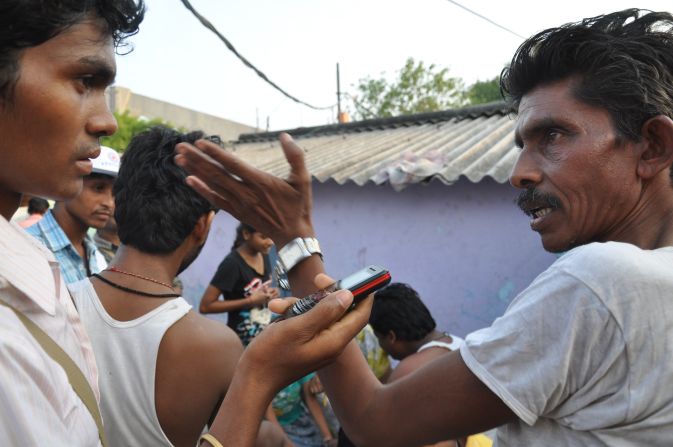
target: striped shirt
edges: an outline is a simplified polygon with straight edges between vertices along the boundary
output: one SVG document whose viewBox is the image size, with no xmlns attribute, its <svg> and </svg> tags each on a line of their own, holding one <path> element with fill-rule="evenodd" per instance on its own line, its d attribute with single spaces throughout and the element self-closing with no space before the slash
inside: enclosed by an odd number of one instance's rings
<svg viewBox="0 0 673 447">
<path fill-rule="evenodd" d="M 0 305 L 0 417 L 0 445 L 23 445 L 100 446 L 96 424 L 87 409 L 73 390 L 62 367 L 48 356 L 10 309 Z M 99 400 L 98 373 L 91 344 L 61 277 L 54 255 L 28 235 L 15 223 L 10 223 L 0 215 L 0 298 L 26 315 L 63 348 L 84 373 L 93 388 L 95 396 Z"/>
<path fill-rule="evenodd" d="M 53 252 L 55 257 L 59 264 L 65 283 L 70 284 L 85 279 L 93 273 L 98 273 L 108 266 L 103 256 L 98 250 L 92 238 L 87 234 L 83 242 L 85 247 L 88 267 L 54 217 L 53 213 L 50 209 L 38 223 L 25 230 L 34 237 L 42 242 L 47 248 Z"/>
</svg>

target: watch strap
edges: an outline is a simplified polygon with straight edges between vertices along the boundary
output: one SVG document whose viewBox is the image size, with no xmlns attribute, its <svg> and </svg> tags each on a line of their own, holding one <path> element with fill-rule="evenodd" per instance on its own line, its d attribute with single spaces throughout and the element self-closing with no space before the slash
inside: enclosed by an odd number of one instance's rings
<svg viewBox="0 0 673 447">
<path fill-rule="evenodd" d="M 288 272 L 303 260 L 308 258 L 317 253 L 322 259 L 322 254 L 318 240 L 313 237 L 297 237 L 289 242 L 278 251 L 278 263 L 284 272 Z"/>
</svg>

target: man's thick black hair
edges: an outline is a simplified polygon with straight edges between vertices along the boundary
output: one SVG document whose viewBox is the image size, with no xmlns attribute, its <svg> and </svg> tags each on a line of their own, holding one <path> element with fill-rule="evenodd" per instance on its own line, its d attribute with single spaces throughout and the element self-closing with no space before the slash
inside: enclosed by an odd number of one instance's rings
<svg viewBox="0 0 673 447">
<path fill-rule="evenodd" d="M 158 254 L 168 254 L 176 250 L 193 230 L 198 219 L 212 209 L 211 204 L 185 183 L 186 171 L 174 164 L 175 146 L 179 143 L 184 142 L 193 143 L 204 136 L 203 132 L 197 131 L 185 134 L 163 126 L 156 126 L 134 137 L 122 157 L 119 173 L 113 189 L 115 200 L 115 218 L 117 222 L 120 241 L 145 253 Z"/>
<path fill-rule="evenodd" d="M 369 321 L 373 329 L 377 332 L 384 335 L 392 330 L 398 339 L 404 341 L 416 341 L 420 340 L 435 329 L 436 323 L 429 310 L 421 300 L 417 292 L 408 285 L 403 283 L 393 283 L 375 293 L 374 303 L 371 312 Z"/>
<path fill-rule="evenodd" d="M 76 24 L 91 18 L 101 19 L 107 28 L 107 32 L 111 35 L 117 49 L 125 38 L 136 33 L 144 15 L 145 9 L 144 0 L 3 0 L 0 3 L 0 98 L 8 100 L 19 75 L 19 60 L 21 51 L 28 48 L 38 46 Z"/>
<path fill-rule="evenodd" d="M 522 97 L 538 86 L 568 78 L 575 78 L 574 94 L 579 101 L 609 110 L 619 135 L 632 141 L 640 141 L 642 125 L 649 119 L 660 114 L 673 118 L 673 15 L 666 12 L 654 12 L 635 9 L 621 11 L 591 18 L 543 31 L 525 41 L 517 50 L 508 68 L 504 69 L 501 78 L 501 90 L 516 111 Z"/>
</svg>

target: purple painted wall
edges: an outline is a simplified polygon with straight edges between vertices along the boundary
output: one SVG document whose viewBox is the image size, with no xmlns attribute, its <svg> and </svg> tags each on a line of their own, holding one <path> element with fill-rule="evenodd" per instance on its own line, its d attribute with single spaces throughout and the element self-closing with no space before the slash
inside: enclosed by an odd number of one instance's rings
<svg viewBox="0 0 673 447">
<path fill-rule="evenodd" d="M 504 311 L 510 300 L 556 259 L 542 249 L 538 235 L 529 229 L 528 220 L 514 203 L 517 192 L 509 185 L 502 185 L 488 179 L 476 184 L 462 178 L 457 184 L 447 186 L 435 181 L 425 185 L 413 185 L 398 193 L 389 186 L 320 183 L 314 182 L 314 224 L 324 253 L 327 271 L 336 279 L 368 264 L 379 264 L 390 269 L 394 281 L 407 282 L 418 291 L 437 321 L 438 327 L 461 336 L 489 324 Z M 192 266 L 182 274 L 186 298 L 198 307 L 198 301 L 222 258 L 229 252 L 237 222 L 225 213 L 219 213 L 216 217 L 211 233 L 202 253 Z"/>
</svg>

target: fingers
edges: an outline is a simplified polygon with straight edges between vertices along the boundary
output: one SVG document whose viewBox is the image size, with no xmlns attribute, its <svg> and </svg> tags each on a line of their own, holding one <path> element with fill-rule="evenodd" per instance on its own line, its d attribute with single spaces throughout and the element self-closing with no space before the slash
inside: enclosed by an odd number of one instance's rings
<svg viewBox="0 0 673 447">
<path fill-rule="evenodd" d="M 224 166 L 226 170 L 244 180 L 250 180 L 260 176 L 269 175 L 245 162 L 239 158 L 228 152 L 212 142 L 207 140 L 197 140 L 194 145 L 207 155 Z"/>
<path fill-rule="evenodd" d="M 185 179 L 187 185 L 194 189 L 198 193 L 211 203 L 215 207 L 230 213 L 233 208 L 230 202 L 223 197 L 216 193 L 211 189 L 200 179 L 194 176 L 190 176 Z"/>
<path fill-rule="evenodd" d="M 193 146 L 187 143 L 181 143 L 176 146 L 177 154 L 175 158 L 175 163 L 180 166 L 194 176 L 188 177 L 187 182 L 206 198 L 215 194 L 230 204 L 236 198 L 244 186 L 241 182 L 232 176 L 230 172 L 226 169 L 217 161 L 205 153 Z M 194 183 L 197 179 L 201 182 Z"/>
<path fill-rule="evenodd" d="M 317 334 L 339 320 L 350 306 L 354 297 L 351 292 L 347 290 L 341 290 L 332 293 L 322 300 L 312 309 L 304 314 L 292 318 L 288 320 L 293 322 L 302 332 L 309 334 Z"/>
<path fill-rule="evenodd" d="M 289 134 L 285 133 L 281 133 L 279 139 L 286 158 L 291 167 L 291 174 L 299 180 L 306 181 L 310 181 L 310 176 L 307 169 L 306 169 L 304 157 L 304 151 L 297 145 Z"/>
<path fill-rule="evenodd" d="M 271 311 L 278 314 L 284 314 L 297 300 L 297 298 L 276 298 L 269 301 L 268 306 Z"/>
<path fill-rule="evenodd" d="M 335 283 L 335 280 L 333 279 L 329 276 L 323 273 L 319 273 L 314 279 L 314 283 L 317 288 L 320 289 L 324 289 Z"/>
</svg>

